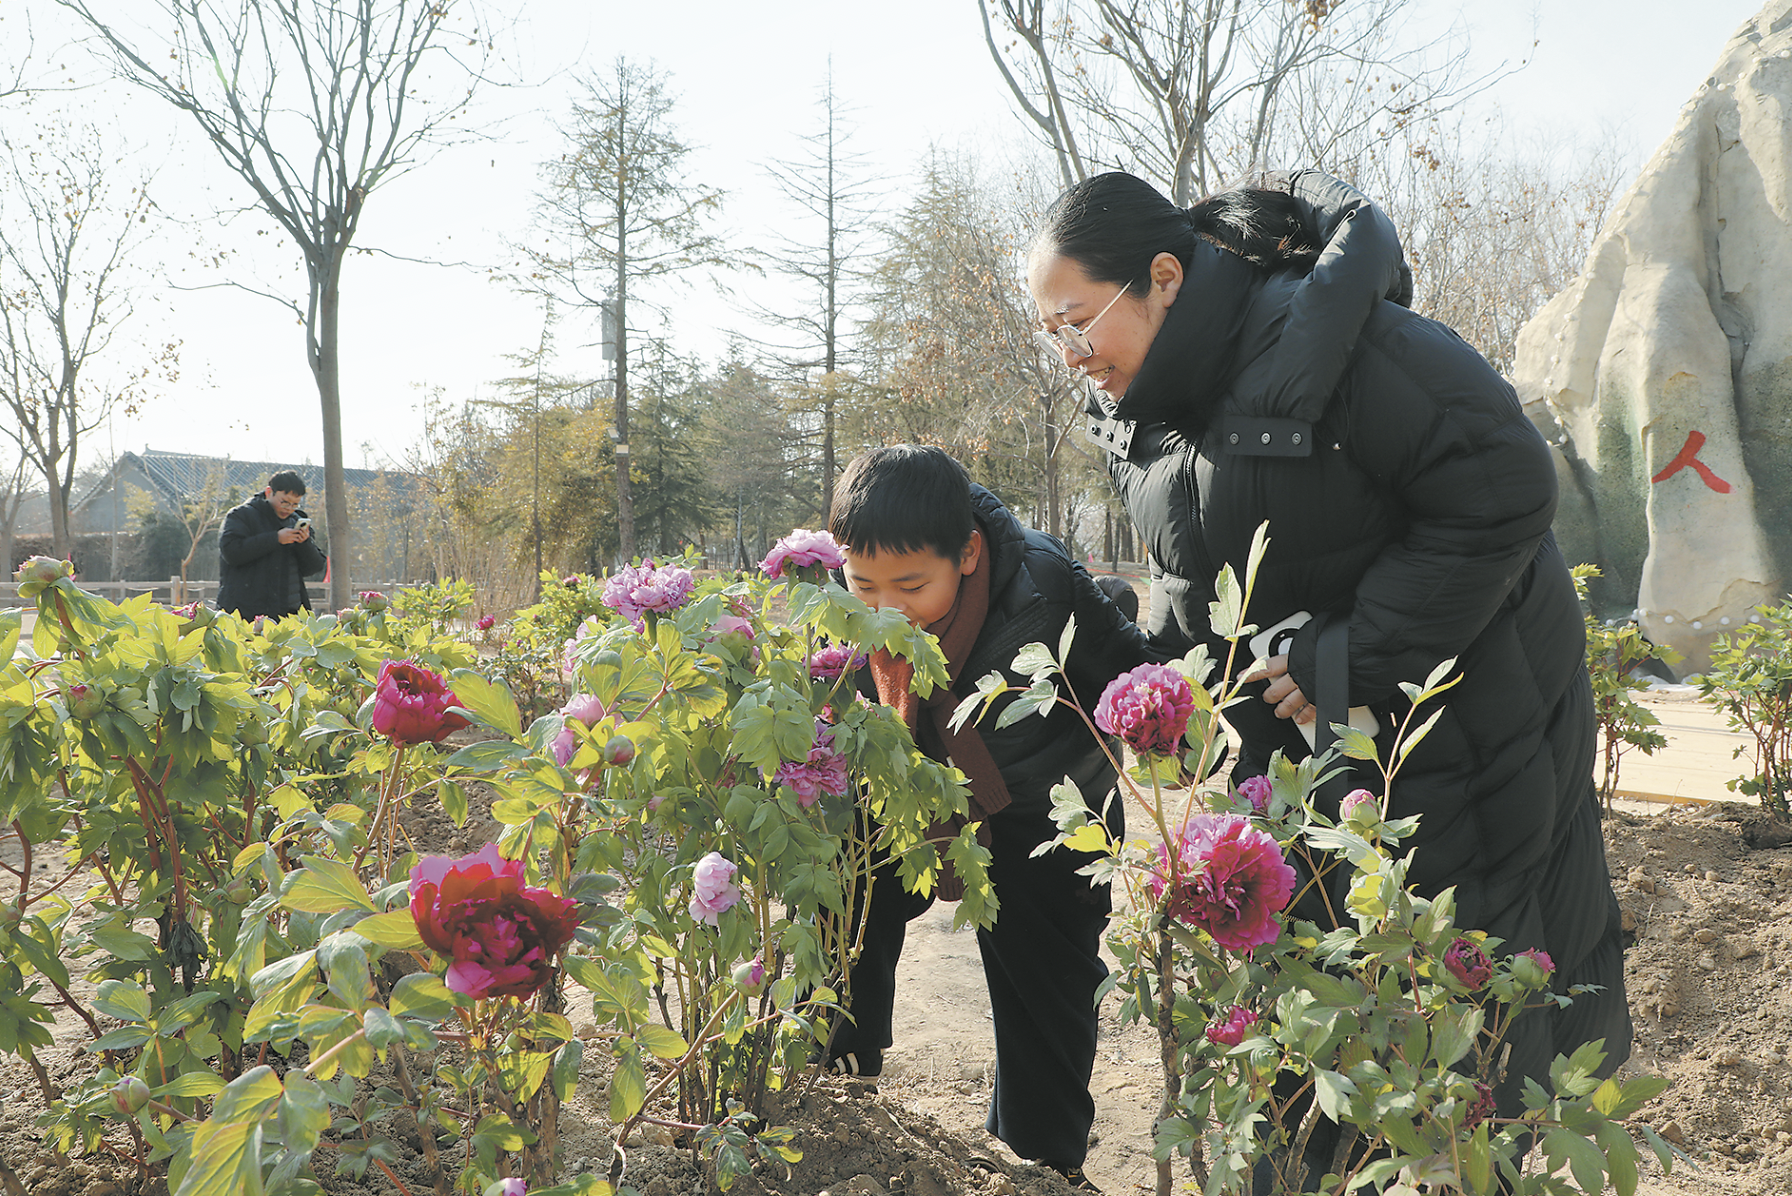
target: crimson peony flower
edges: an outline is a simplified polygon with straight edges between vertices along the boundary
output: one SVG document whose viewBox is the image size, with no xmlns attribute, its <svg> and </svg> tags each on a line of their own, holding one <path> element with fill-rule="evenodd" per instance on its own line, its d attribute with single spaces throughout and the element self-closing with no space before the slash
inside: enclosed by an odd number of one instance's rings
<svg viewBox="0 0 1792 1196">
<path fill-rule="evenodd" d="M 376 685 L 372 722 L 374 729 L 400 744 L 438 742 L 454 731 L 469 725 L 463 716 L 449 712 L 447 708 L 455 703 L 454 696 L 443 676 L 413 662 L 388 660 L 382 664 Z"/>
<path fill-rule="evenodd" d="M 693 895 L 689 904 L 689 912 L 694 919 L 716 925 L 720 914 L 738 902 L 741 893 L 733 881 L 739 867 L 717 852 L 712 851 L 697 861 L 693 871 Z"/>
<path fill-rule="evenodd" d="M 1492 963 L 1482 948 L 1470 938 L 1459 937 L 1452 941 L 1444 953 L 1443 962 L 1448 972 L 1471 991 L 1478 990 L 1488 983 L 1492 975 Z"/>
<path fill-rule="evenodd" d="M 1472 1130 L 1483 1120 L 1494 1113 L 1497 1107 L 1493 1089 L 1487 1083 L 1477 1080 L 1473 1082 L 1476 1095 L 1475 1101 L 1470 1107 L 1464 1122 L 1463 1130 Z"/>
<path fill-rule="evenodd" d="M 1239 796 L 1248 801 L 1253 811 L 1258 814 L 1265 814 L 1268 810 L 1273 788 L 1269 778 L 1260 775 L 1247 778 L 1238 785 Z"/>
<path fill-rule="evenodd" d="M 1340 821 L 1348 821 L 1359 807 L 1369 806 L 1378 817 L 1380 812 L 1379 801 L 1373 793 L 1365 789 L 1359 788 L 1347 793 L 1340 803 Z"/>
<path fill-rule="evenodd" d="M 1280 935 L 1275 915 L 1287 906 L 1297 880 L 1294 870 L 1287 864 L 1274 837 L 1256 829 L 1244 815 L 1196 814 L 1183 828 L 1173 884 L 1170 878 L 1172 866 L 1168 847 L 1160 848 L 1161 862 L 1150 883 L 1155 897 L 1161 897 L 1170 889 L 1166 914 L 1207 932 L 1223 949 L 1249 950 L 1272 942 Z"/>
<path fill-rule="evenodd" d="M 817 721 L 815 738 L 805 761 L 781 763 L 772 779 L 777 783 L 787 785 L 797 794 L 799 803 L 804 809 L 812 806 L 822 794 L 839 795 L 846 793 L 850 783 L 846 758 L 832 747 L 833 728 L 825 723 Z"/>
<path fill-rule="evenodd" d="M 1195 705 L 1187 678 L 1171 666 L 1144 664 L 1117 677 L 1104 689 L 1094 715 L 1096 725 L 1104 732 L 1118 735 L 1126 745 L 1141 755 L 1176 754 Z"/>
<path fill-rule="evenodd" d="M 778 541 L 761 563 L 762 570 L 772 579 L 782 579 L 787 568 L 829 570 L 844 567 L 845 559 L 837 542 L 828 532 L 797 529 Z"/>
<path fill-rule="evenodd" d="M 1260 1019 L 1253 1011 L 1237 1005 L 1232 1005 L 1225 1020 L 1210 1022 L 1205 1031 L 1206 1036 L 1211 1043 L 1228 1048 L 1237 1046 L 1242 1042 L 1248 1029 Z"/>
<path fill-rule="evenodd" d="M 565 765 L 575 753 L 578 740 L 576 732 L 569 723 L 577 722 L 590 729 L 605 717 L 607 712 L 603 704 L 594 694 L 574 694 L 561 709 L 563 727 L 551 745 L 551 749 L 558 763 Z"/>
<path fill-rule="evenodd" d="M 816 651 L 810 658 L 808 664 L 810 676 L 813 680 L 836 681 L 844 672 L 861 669 L 868 661 L 867 654 L 855 652 L 851 644 L 829 644 Z"/>
<path fill-rule="evenodd" d="M 650 558 L 640 566 L 623 566 L 606 581 L 602 597 L 603 603 L 633 621 L 638 630 L 643 626 L 643 616 L 647 613 L 669 613 L 684 605 L 694 591 L 695 583 L 691 571 L 675 566 L 657 566 Z"/>
<path fill-rule="evenodd" d="M 487 614 L 476 620 L 475 625 L 476 629 L 482 632 L 490 630 L 495 624 L 495 616 Z"/>
<path fill-rule="evenodd" d="M 526 999 L 551 979 L 554 958 L 571 940 L 579 922 L 576 902 L 543 889 L 523 885 L 524 862 L 503 859 L 495 844 L 488 843 L 480 852 L 454 860 L 439 856 L 424 856 L 410 872 L 410 907 L 425 945 L 451 960 L 444 980 L 451 990 L 477 998 L 508 995 Z"/>
</svg>

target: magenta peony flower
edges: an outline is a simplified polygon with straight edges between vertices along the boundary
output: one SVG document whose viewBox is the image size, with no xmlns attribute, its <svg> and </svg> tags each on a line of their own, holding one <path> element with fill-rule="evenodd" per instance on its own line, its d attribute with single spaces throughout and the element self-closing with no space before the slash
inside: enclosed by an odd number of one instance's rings
<svg viewBox="0 0 1792 1196">
<path fill-rule="evenodd" d="M 817 721 L 815 738 L 804 762 L 781 762 L 772 779 L 777 783 L 789 786 L 797 795 L 799 803 L 804 809 L 812 806 L 822 794 L 840 795 L 846 792 L 850 784 L 847 760 L 832 747 L 833 728 L 825 723 Z"/>
<path fill-rule="evenodd" d="M 733 880 L 739 868 L 719 853 L 712 851 L 698 861 L 693 870 L 693 895 L 689 904 L 689 912 L 693 918 L 714 925 L 718 923 L 719 915 L 737 903 L 741 895 Z"/>
<path fill-rule="evenodd" d="M 1238 796 L 1248 801 L 1253 811 L 1259 815 L 1267 813 L 1272 793 L 1272 784 L 1266 776 L 1259 775 L 1247 778 L 1238 785 Z"/>
<path fill-rule="evenodd" d="M 480 617 L 475 623 L 476 629 L 482 632 L 489 631 L 495 624 L 495 616 L 489 614 Z"/>
<path fill-rule="evenodd" d="M 638 630 L 643 626 L 643 616 L 647 613 L 669 613 L 684 605 L 694 591 L 695 583 L 691 571 L 675 566 L 658 566 L 650 558 L 640 566 L 623 566 L 606 581 L 601 602 L 632 620 Z"/>
<path fill-rule="evenodd" d="M 563 727 L 551 745 L 551 749 L 558 763 L 565 766 L 575 753 L 578 740 L 577 733 L 569 723 L 576 722 L 589 728 L 594 726 L 608 714 L 603 704 L 594 694 L 574 694 L 560 711 L 563 717 Z"/>
<path fill-rule="evenodd" d="M 1276 941 L 1280 931 L 1275 915 L 1287 906 L 1297 879 L 1273 837 L 1253 827 L 1245 815 L 1207 813 L 1196 815 L 1183 827 L 1174 881 L 1168 877 L 1172 867 L 1168 847 L 1160 848 L 1161 864 L 1150 883 L 1156 898 L 1170 890 L 1165 913 L 1206 932 L 1224 949 L 1247 950 Z"/>
<path fill-rule="evenodd" d="M 524 886 L 524 862 L 503 859 L 495 844 L 488 843 L 480 852 L 454 860 L 438 856 L 424 856 L 410 872 L 410 907 L 424 944 L 451 961 L 444 979 L 449 989 L 478 998 L 506 996 L 528 998 L 552 978 L 552 960 L 571 940 L 579 922 L 576 903 L 545 889 Z"/>
<path fill-rule="evenodd" d="M 1466 987 L 1472 991 L 1478 990 L 1488 983 L 1492 975 L 1492 963 L 1483 949 L 1474 941 L 1465 937 L 1457 937 L 1448 947 L 1443 956 L 1443 962 L 1447 971 Z"/>
<path fill-rule="evenodd" d="M 1141 755 L 1176 754 L 1195 705 L 1187 678 L 1171 666 L 1144 664 L 1117 677 L 1104 689 L 1094 715 L 1096 725 L 1104 732 L 1118 735 L 1126 745 Z"/>
<path fill-rule="evenodd" d="M 384 593 L 376 590 L 358 592 L 359 604 L 373 614 L 385 611 L 390 605 L 390 601 Z"/>
<path fill-rule="evenodd" d="M 1379 817 L 1379 801 L 1373 793 L 1365 789 L 1359 788 L 1347 793 L 1340 803 L 1340 821 L 1348 821 L 1358 808 L 1367 806 Z"/>
<path fill-rule="evenodd" d="M 855 652 L 851 644 L 829 644 L 816 651 L 809 659 L 809 672 L 812 679 L 832 682 L 838 679 L 844 672 L 855 671 L 865 666 L 868 660 L 867 654 Z"/>
<path fill-rule="evenodd" d="M 839 545 L 828 532 L 797 529 L 778 541 L 759 566 L 772 579 L 782 579 L 787 568 L 810 568 L 833 569 L 842 567 L 846 562 Z"/>
<path fill-rule="evenodd" d="M 1248 1029 L 1260 1019 L 1253 1011 L 1237 1005 L 1232 1005 L 1225 1020 L 1210 1022 L 1205 1031 L 1206 1036 L 1211 1043 L 1228 1048 L 1237 1046 L 1242 1042 Z"/>
<path fill-rule="evenodd" d="M 373 729 L 401 744 L 438 742 L 454 731 L 469 725 L 464 716 L 449 713 L 448 707 L 455 704 L 455 699 L 445 679 L 435 672 L 408 660 L 387 660 L 381 667 L 376 686 L 372 719 Z"/>
</svg>

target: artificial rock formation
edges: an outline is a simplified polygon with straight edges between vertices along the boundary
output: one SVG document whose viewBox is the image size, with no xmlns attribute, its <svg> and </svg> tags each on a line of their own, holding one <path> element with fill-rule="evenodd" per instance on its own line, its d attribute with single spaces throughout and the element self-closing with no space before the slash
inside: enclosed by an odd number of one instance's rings
<svg viewBox="0 0 1792 1196">
<path fill-rule="evenodd" d="M 1563 496 L 1555 530 L 1569 561 L 1598 563 L 1605 576 L 1593 593 L 1604 614 L 1636 612 L 1644 634 L 1681 652 L 1681 675 L 1702 670 L 1715 637 L 1755 617 L 1755 606 L 1781 602 L 1792 574 L 1792 0 L 1772 0 L 1728 42 L 1711 76 L 1681 111 L 1676 126 L 1602 229 L 1580 277 L 1539 312 L 1519 334 L 1513 380 L 1528 412 L 1556 446 Z"/>
</svg>

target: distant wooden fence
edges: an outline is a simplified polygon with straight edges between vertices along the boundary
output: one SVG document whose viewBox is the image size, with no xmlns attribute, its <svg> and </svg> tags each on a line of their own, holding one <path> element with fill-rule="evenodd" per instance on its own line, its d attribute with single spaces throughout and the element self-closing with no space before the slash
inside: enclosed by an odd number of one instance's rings
<svg viewBox="0 0 1792 1196">
<path fill-rule="evenodd" d="M 114 581 L 94 582 L 76 578 L 76 585 L 120 604 L 145 592 L 151 593 L 155 600 L 170 605 L 179 605 L 196 601 L 215 602 L 220 583 L 216 580 L 189 580 L 183 584 L 179 576 L 172 576 L 164 581 Z M 329 609 L 328 587 L 314 582 L 306 585 L 314 610 Z M 17 583 L 9 579 L 0 583 L 0 607 L 19 605 Z M 400 586 L 413 583 L 391 581 L 379 583 L 358 583 L 351 587 L 351 592 L 376 589 L 389 593 Z"/>
</svg>

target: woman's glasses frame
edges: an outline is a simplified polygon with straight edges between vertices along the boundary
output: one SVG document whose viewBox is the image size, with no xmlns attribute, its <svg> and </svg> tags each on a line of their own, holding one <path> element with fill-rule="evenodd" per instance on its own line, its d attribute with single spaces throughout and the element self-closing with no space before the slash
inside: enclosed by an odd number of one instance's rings
<svg viewBox="0 0 1792 1196">
<path fill-rule="evenodd" d="M 1065 347 L 1078 358 L 1087 358 L 1093 355 L 1094 347 L 1088 336 L 1088 332 L 1128 291 L 1123 285 L 1110 302 L 1081 328 L 1071 323 L 1065 323 L 1052 330 L 1035 329 L 1033 335 L 1042 347 L 1051 352 Z"/>
</svg>

